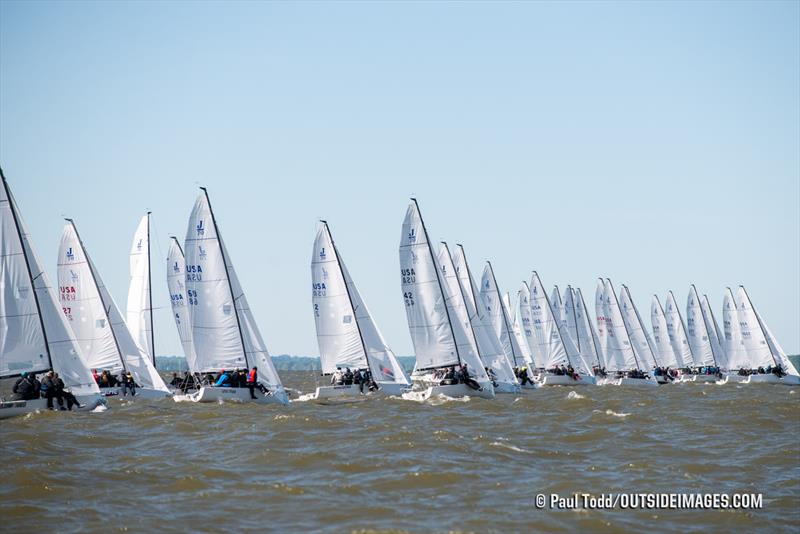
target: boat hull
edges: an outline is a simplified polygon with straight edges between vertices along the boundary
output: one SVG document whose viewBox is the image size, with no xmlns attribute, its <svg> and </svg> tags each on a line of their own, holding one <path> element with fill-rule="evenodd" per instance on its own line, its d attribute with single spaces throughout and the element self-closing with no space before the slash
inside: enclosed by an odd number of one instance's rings
<svg viewBox="0 0 800 534">
<path fill-rule="evenodd" d="M 0 402 L 0 419 L 4 419 L 47 410 L 47 399 L 33 399 L 31 400 L 6 401 Z M 74 408 L 73 411 L 89 412 L 101 405 L 105 405 L 107 400 L 101 395 L 96 394 L 92 395 L 88 395 L 76 396 L 81 406 L 80 408 Z M 53 406 L 58 409 L 57 401 L 53 399 Z"/>
<path fill-rule="evenodd" d="M 358 385 L 349 385 L 333 386 L 329 386 L 317 387 L 313 400 L 316 404 L 344 404 L 362 402 L 367 400 L 372 393 L 366 387 L 363 393 Z"/>
<path fill-rule="evenodd" d="M 266 395 L 256 388 L 255 393 L 256 399 L 251 399 L 249 388 L 234 388 L 207 386 L 203 386 L 201 389 L 193 393 L 185 395 L 176 395 L 173 399 L 177 402 L 184 402 L 189 401 L 193 402 L 208 403 L 230 402 L 241 403 L 278 404 L 289 404 L 288 397 L 284 394 L 280 396 L 276 395 Z"/>
<path fill-rule="evenodd" d="M 783 377 L 779 377 L 774 374 L 754 374 L 750 376 L 750 384 L 771 384 L 794 385 L 800 385 L 800 377 L 793 375 L 787 375 Z"/>
<path fill-rule="evenodd" d="M 590 377 L 584 375 L 580 375 L 580 379 L 576 380 L 569 376 L 565 375 L 560 375 L 544 374 L 540 376 L 540 384 L 543 386 L 581 386 L 594 385 L 595 381 Z"/>
<path fill-rule="evenodd" d="M 403 393 L 411 389 L 411 385 L 402 383 L 394 382 L 378 382 L 379 388 L 379 392 L 384 395 L 393 396 L 399 396 Z"/>
<path fill-rule="evenodd" d="M 439 385 L 430 386 L 426 392 L 428 397 L 440 395 L 444 395 L 455 398 L 467 396 L 472 397 L 476 397 L 488 399 L 492 399 L 496 396 L 491 385 L 484 385 L 483 390 L 476 390 L 462 383 L 463 384 Z"/>
<path fill-rule="evenodd" d="M 656 387 L 659 385 L 657 381 L 650 378 L 638 378 L 622 377 L 624 378 L 609 379 L 607 384 L 619 386 L 640 387 Z"/>
<path fill-rule="evenodd" d="M 165 391 L 148 388 L 136 388 L 134 396 L 129 392 L 125 395 L 122 394 L 122 388 L 118 387 L 104 387 L 100 388 L 101 394 L 107 398 L 110 398 L 123 400 L 148 399 L 160 399 L 170 397 L 174 394 L 173 393 Z"/>
<path fill-rule="evenodd" d="M 519 384 L 515 384 L 504 382 L 498 382 L 494 389 L 495 394 L 517 394 L 521 393 L 521 388 Z"/>
</svg>

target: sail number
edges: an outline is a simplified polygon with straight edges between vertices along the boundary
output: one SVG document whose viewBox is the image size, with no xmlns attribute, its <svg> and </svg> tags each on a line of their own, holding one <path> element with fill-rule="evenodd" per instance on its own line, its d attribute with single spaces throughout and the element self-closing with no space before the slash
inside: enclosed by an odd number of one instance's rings
<svg viewBox="0 0 800 534">
<path fill-rule="evenodd" d="M 401 283 L 406 284 L 415 283 L 416 279 L 416 274 L 414 268 L 409 268 L 405 269 L 401 269 Z"/>
<path fill-rule="evenodd" d="M 322 297 L 326 296 L 326 292 L 327 290 L 325 282 L 320 283 L 316 282 L 312 282 L 312 297 Z"/>
<path fill-rule="evenodd" d="M 202 281 L 202 267 L 199 265 L 190 265 L 186 264 L 186 281 L 189 282 L 198 281 Z"/>
<path fill-rule="evenodd" d="M 409 291 L 410 292 L 405 292 L 403 293 L 405 304 L 407 307 L 414 306 L 415 304 L 413 293 Z"/>
<path fill-rule="evenodd" d="M 76 290 L 74 286 L 60 286 L 60 299 L 63 301 L 72 301 L 76 300 Z"/>
<path fill-rule="evenodd" d="M 187 300 L 190 306 L 191 305 L 196 305 L 198 304 L 198 300 L 197 296 L 198 294 L 196 290 L 188 290 L 187 288 Z"/>
</svg>

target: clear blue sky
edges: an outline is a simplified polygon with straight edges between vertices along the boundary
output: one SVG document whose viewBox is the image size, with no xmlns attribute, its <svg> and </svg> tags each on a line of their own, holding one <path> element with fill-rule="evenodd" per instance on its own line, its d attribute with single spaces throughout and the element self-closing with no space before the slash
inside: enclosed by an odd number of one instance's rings
<svg viewBox="0 0 800 534">
<path fill-rule="evenodd" d="M 501 289 L 513 291 L 537 268 L 546 286 L 574 284 L 593 302 L 595 279 L 599 274 L 628 285 L 648 324 L 650 295 L 672 289 L 684 304 L 690 282 L 709 294 L 718 315 L 725 285 L 746 284 L 753 301 L 789 353 L 800 349 L 800 2 L 449 3 L 238 3 L 0 2 L 0 160 L 42 255 L 54 277 L 62 214 L 73 217 L 103 277 L 123 310 L 127 294 L 129 245 L 140 215 L 153 210 L 160 257 L 166 255 L 170 233 L 183 238 L 198 183 L 208 186 L 220 228 L 271 352 L 316 355 L 309 265 L 317 218 L 326 217 L 347 265 L 391 346 L 400 354 L 413 354 L 400 289 L 397 246 L 409 195 L 417 195 L 432 238 L 464 243 L 473 272 L 480 273 L 484 259 L 492 259 Z M 163 260 L 155 263 L 157 352 L 180 355 L 178 337 L 169 312 Z"/>
</svg>

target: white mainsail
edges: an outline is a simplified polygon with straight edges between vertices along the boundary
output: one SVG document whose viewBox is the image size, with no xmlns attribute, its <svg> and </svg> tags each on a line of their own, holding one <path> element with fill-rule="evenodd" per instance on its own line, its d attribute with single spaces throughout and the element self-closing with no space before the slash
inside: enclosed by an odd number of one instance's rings
<svg viewBox="0 0 800 534">
<path fill-rule="evenodd" d="M 527 342 L 523 336 L 520 324 L 518 307 L 513 307 L 511 301 L 510 295 L 507 291 L 503 296 L 503 305 L 507 316 L 511 317 L 511 330 L 513 334 L 513 338 L 516 341 L 516 345 L 519 349 L 525 364 L 529 367 L 529 373 L 530 371 L 530 367 L 534 367 L 529 346 Z M 514 310 L 513 316 L 510 310 Z M 519 299 L 519 291 L 518 293 L 518 301 Z"/>
<path fill-rule="evenodd" d="M 785 352 L 782 348 L 757 310 L 750 304 L 763 331 L 769 347 L 776 362 L 782 366 L 784 372 L 787 374 L 795 377 L 800 376 L 800 374 L 794 365 L 787 356 Z"/>
<path fill-rule="evenodd" d="M 533 331 L 533 321 L 531 307 L 531 293 L 527 282 L 523 282 L 518 294 L 518 310 L 521 327 L 521 331 L 531 357 L 532 365 L 536 368 L 544 368 L 544 363 L 538 353 L 537 339 Z"/>
<path fill-rule="evenodd" d="M 728 286 L 723 301 L 723 347 L 727 357 L 727 368 L 731 371 L 737 371 L 740 369 L 752 369 L 745 346 L 738 314 L 738 307 L 730 288 Z"/>
<path fill-rule="evenodd" d="M 727 357 L 722 344 L 723 337 L 720 331 L 707 295 L 704 294 L 701 301 L 701 311 L 708 330 L 716 365 L 723 369 L 728 369 Z"/>
<path fill-rule="evenodd" d="M 136 342 L 145 352 L 155 365 L 154 339 L 153 332 L 153 314 L 151 280 L 150 241 L 150 211 L 140 221 L 134 236 L 129 258 L 130 270 L 130 282 L 127 300 L 126 320 L 128 327 Z"/>
<path fill-rule="evenodd" d="M 643 364 L 638 360 L 633 348 L 633 344 L 626 327 L 612 283 L 608 278 L 604 283 L 603 302 L 603 314 L 606 323 L 607 341 L 607 370 L 612 372 L 619 371 L 629 371 L 635 369 L 643 370 Z"/>
<path fill-rule="evenodd" d="M 609 362 L 608 351 L 607 320 L 605 314 L 606 305 L 605 292 L 605 282 L 600 278 L 596 284 L 595 299 L 595 314 L 596 328 L 600 351 L 604 355 L 607 366 Z"/>
<path fill-rule="evenodd" d="M 56 371 L 74 395 L 99 394 L 99 389 L 84 361 L 80 348 L 76 342 L 60 308 L 56 303 L 56 296 L 40 260 L 31 242 L 29 233 L 1 169 L 0 178 L 3 184 L 0 190 L 0 286 L 2 293 L 0 300 L 0 378 L 16 376 L 23 372 L 34 373 L 52 369 Z"/>
<path fill-rule="evenodd" d="M 580 344 L 578 348 L 581 353 L 590 365 L 600 368 L 605 367 L 604 358 L 600 350 L 599 340 L 586 306 L 580 289 L 574 290 L 570 285 L 569 288 L 571 294 L 570 298 L 574 301 L 574 308 L 576 327 L 576 334 Z"/>
<path fill-rule="evenodd" d="M 186 291 L 186 282 L 187 278 L 186 265 L 183 251 L 177 239 L 172 237 L 167 259 L 167 282 L 170 295 L 172 313 L 174 318 L 189 370 L 193 373 L 201 372 L 198 368 L 192 335 L 192 325 L 190 313 L 192 308 L 189 301 L 196 301 L 195 297 Z M 193 273 L 194 277 L 199 274 Z"/>
<path fill-rule="evenodd" d="M 619 300 L 621 307 L 622 316 L 631 341 L 633 349 L 643 370 L 648 370 L 660 366 L 656 353 L 656 349 L 652 340 L 649 335 L 633 300 L 628 287 L 624 283 L 621 287 Z"/>
<path fill-rule="evenodd" d="M 565 311 L 559 287 L 556 284 L 550 294 L 550 303 L 554 320 L 559 328 L 565 324 Z"/>
<path fill-rule="evenodd" d="M 61 239 L 59 251 L 58 274 L 62 308 L 90 368 L 106 370 L 115 373 L 125 370 L 131 373 L 136 383 L 141 387 L 165 392 L 169 391 L 147 355 L 139 346 L 128 328 L 118 307 L 107 289 L 87 252 L 72 220 L 67 219 Z"/>
<path fill-rule="evenodd" d="M 675 299 L 673 292 L 670 290 L 667 297 L 665 315 L 668 335 L 679 366 L 683 368 L 693 367 L 695 364 L 692 351 L 678 305 Z"/>
<path fill-rule="evenodd" d="M 687 298 L 686 319 L 687 335 L 696 366 L 716 366 L 716 360 L 711 341 L 710 333 L 702 311 L 700 298 L 694 285 L 692 284 Z"/>
<path fill-rule="evenodd" d="M 521 367 L 525 361 L 519 341 L 514 334 L 512 323 L 509 312 L 510 307 L 504 303 L 495 277 L 491 263 L 487 261 L 486 265 L 482 274 L 480 296 L 484 303 L 488 319 L 495 335 L 500 340 L 503 349 L 513 367 Z"/>
<path fill-rule="evenodd" d="M 451 315 L 451 301 L 456 301 L 447 294 L 440 274 L 439 266 L 433 252 L 416 200 L 412 199 L 403 221 L 399 250 L 399 257 L 401 272 L 401 285 L 410 333 L 415 351 L 417 371 L 466 363 L 479 382 L 488 382 L 488 378 L 476 353 L 470 350 L 461 355 L 458 339 L 469 344 L 464 322 Z"/>
<path fill-rule="evenodd" d="M 333 240 L 327 223 L 323 220 L 315 238 L 311 264 L 312 278 L 312 299 L 323 373 L 327 374 L 335 371 L 336 367 L 369 368 L 375 381 L 380 384 L 388 382 L 409 385 L 409 380 L 379 331 L 348 272 Z"/>
<path fill-rule="evenodd" d="M 206 189 L 201 187 L 202 192 L 197 199 L 190 216 L 185 242 L 186 270 L 187 274 L 186 289 L 191 298 L 192 337 L 195 349 L 197 366 L 200 372 L 210 372 L 258 366 L 258 382 L 268 388 L 277 399 L 284 403 L 288 403 L 288 398 L 250 309 L 214 217 Z"/>
<path fill-rule="evenodd" d="M 745 348 L 750 368 L 755 369 L 762 367 L 766 367 L 777 363 L 773 353 L 767 341 L 766 334 L 762 329 L 760 323 L 748 295 L 743 286 L 739 286 L 737 294 L 739 306 L 738 307 L 738 317 Z"/>
<path fill-rule="evenodd" d="M 664 367 L 676 368 L 684 367 L 678 361 L 675 351 L 668 332 L 667 323 L 663 309 L 657 296 L 653 295 L 651 302 L 651 321 L 654 341 L 659 355 L 659 360 Z"/>
<path fill-rule="evenodd" d="M 492 369 L 498 382 L 514 385 L 519 384 L 513 370 L 513 366 L 492 326 L 486 306 L 473 278 L 466 258 L 463 246 L 458 244 L 451 258 L 465 300 L 470 322 L 475 333 L 479 354 L 485 366 Z"/>
</svg>

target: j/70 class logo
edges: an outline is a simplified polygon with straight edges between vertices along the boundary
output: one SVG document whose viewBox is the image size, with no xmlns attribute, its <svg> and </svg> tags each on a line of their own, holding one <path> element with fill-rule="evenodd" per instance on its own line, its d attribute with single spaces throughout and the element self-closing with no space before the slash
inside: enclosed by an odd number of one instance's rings
<svg viewBox="0 0 800 534">
<path fill-rule="evenodd" d="M 66 252 L 66 257 L 67 261 L 74 261 L 75 257 L 74 258 L 74 253 L 72 247 L 69 247 Z"/>
<path fill-rule="evenodd" d="M 197 236 L 203 236 L 205 232 L 204 221 L 201 219 L 196 226 L 196 230 Z"/>
</svg>

